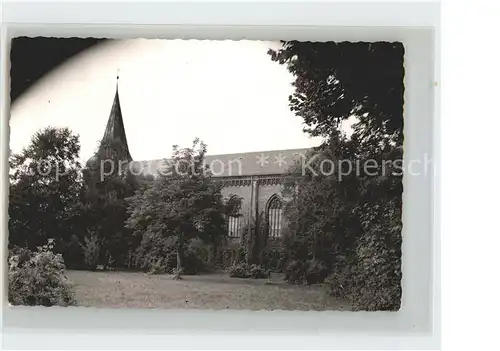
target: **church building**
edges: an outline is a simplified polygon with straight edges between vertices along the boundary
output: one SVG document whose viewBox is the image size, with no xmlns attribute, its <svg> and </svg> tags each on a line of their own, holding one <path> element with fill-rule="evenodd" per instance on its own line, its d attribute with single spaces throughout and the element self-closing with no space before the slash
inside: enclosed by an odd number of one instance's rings
<svg viewBox="0 0 500 351">
<path fill-rule="evenodd" d="M 282 234 L 282 228 L 284 227 L 282 209 L 283 204 L 281 192 L 284 177 L 289 167 L 304 156 L 308 149 L 289 149 L 285 150 L 277 150 L 217 155 L 207 155 L 205 161 L 210 167 L 213 177 L 223 182 L 223 188 L 222 193 L 224 197 L 237 196 L 242 198 L 241 211 L 240 216 L 228 218 L 228 236 L 236 241 L 241 238 L 243 229 L 247 226 L 255 228 L 257 234 L 262 232 L 262 223 L 266 223 L 265 238 L 279 239 Z M 164 167 L 166 160 L 154 160 L 136 161 L 132 159 L 128 146 L 117 87 L 111 110 L 102 141 L 100 145 L 120 145 L 124 160 L 131 164 L 135 174 L 149 175 L 154 176 Z M 97 154 L 88 161 L 97 161 Z"/>
</svg>

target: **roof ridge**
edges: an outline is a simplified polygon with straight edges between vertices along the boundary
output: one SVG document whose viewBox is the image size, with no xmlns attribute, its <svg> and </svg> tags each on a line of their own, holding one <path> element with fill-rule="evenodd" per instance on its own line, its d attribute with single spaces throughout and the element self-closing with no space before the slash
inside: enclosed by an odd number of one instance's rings
<svg viewBox="0 0 500 351">
<path fill-rule="evenodd" d="M 208 157 L 225 156 L 225 157 L 230 156 L 254 154 L 265 153 L 281 152 L 302 151 L 312 150 L 313 147 L 308 147 L 310 148 L 305 148 L 285 149 L 265 150 L 257 151 L 241 152 L 237 153 L 217 154 L 208 154 L 204 156 Z M 154 159 L 144 160 L 140 160 L 134 162 L 144 162 L 161 161 L 171 159 L 168 157 L 163 157 L 165 158 Z"/>
</svg>

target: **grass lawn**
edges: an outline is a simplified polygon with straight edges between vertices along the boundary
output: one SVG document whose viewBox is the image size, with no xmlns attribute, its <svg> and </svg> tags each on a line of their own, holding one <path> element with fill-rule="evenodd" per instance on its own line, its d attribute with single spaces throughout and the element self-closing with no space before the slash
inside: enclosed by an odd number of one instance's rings
<svg viewBox="0 0 500 351">
<path fill-rule="evenodd" d="M 173 280 L 170 275 L 151 275 L 135 272 L 104 272 L 68 271 L 67 275 L 74 285 L 78 305 L 83 306 L 114 308 L 166 308 L 177 309 L 181 308 L 204 309 L 285 310 L 341 310 L 347 308 L 343 304 L 328 295 L 322 286 L 299 286 L 283 283 L 283 276 L 279 274 L 273 274 L 272 281 L 268 284 L 266 279 L 248 279 L 230 278 L 222 273 L 215 273 L 192 276 L 184 276 L 182 280 Z"/>
</svg>

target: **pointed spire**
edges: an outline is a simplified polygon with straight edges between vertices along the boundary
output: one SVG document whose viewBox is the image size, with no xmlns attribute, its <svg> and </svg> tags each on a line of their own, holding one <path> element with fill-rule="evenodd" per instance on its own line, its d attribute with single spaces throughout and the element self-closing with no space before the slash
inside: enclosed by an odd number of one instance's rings
<svg viewBox="0 0 500 351">
<path fill-rule="evenodd" d="M 102 140 L 101 144 L 105 147 L 111 146 L 115 147 L 119 146 L 125 153 L 127 160 L 130 161 L 132 160 L 129 151 L 125 129 L 122 114 L 118 90 L 118 81 L 119 77 L 117 74 L 117 82 L 115 95 L 111 110 L 105 131 Z"/>
</svg>

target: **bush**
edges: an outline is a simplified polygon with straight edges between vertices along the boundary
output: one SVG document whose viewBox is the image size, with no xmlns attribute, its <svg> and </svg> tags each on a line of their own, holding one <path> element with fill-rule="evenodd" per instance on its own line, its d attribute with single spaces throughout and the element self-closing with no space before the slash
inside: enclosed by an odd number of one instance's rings
<svg viewBox="0 0 500 351">
<path fill-rule="evenodd" d="M 24 247 L 13 247 L 10 251 L 9 249 L 9 253 L 8 257 L 10 262 L 10 258 L 16 256 L 15 260 L 17 261 L 17 265 L 20 266 L 24 265 L 26 262 L 30 260 L 33 254 L 28 248 Z"/>
<path fill-rule="evenodd" d="M 136 258 L 136 264 L 139 268 L 144 269 L 152 274 L 160 274 L 173 273 L 173 270 L 177 268 L 177 241 L 175 237 L 164 237 L 160 234 L 145 235 L 137 251 Z M 209 247 L 199 239 L 194 239 L 189 242 L 184 251 L 182 263 L 182 268 L 183 274 L 190 275 L 194 275 L 207 269 L 209 257 Z"/>
<path fill-rule="evenodd" d="M 210 255 L 208 245 L 204 244 L 202 240 L 198 239 L 194 239 L 189 242 L 184 256 L 183 265 L 183 274 L 190 275 L 194 275 L 199 273 L 207 269 L 209 263 Z"/>
<path fill-rule="evenodd" d="M 358 309 L 371 311 L 380 310 L 398 310 L 400 306 L 401 292 L 401 269 L 400 252 L 388 245 L 378 233 L 361 237 L 357 251 L 357 268 L 355 278 L 355 284 L 358 288 L 358 293 L 356 297 L 356 302 L 354 307 Z"/>
<path fill-rule="evenodd" d="M 310 256 L 309 248 L 310 246 L 309 238 L 307 236 L 290 234 L 285 234 L 283 238 L 283 243 L 282 243 L 284 251 L 283 255 L 286 255 L 291 260 L 307 260 Z"/>
<path fill-rule="evenodd" d="M 359 239 L 355 257 L 352 262 L 340 265 L 328 277 L 325 281 L 330 288 L 331 295 L 346 299 L 354 310 L 361 310 L 376 311 L 380 310 L 397 311 L 400 307 L 401 291 L 401 270 L 400 251 L 391 248 L 379 233 L 365 235 Z"/>
<path fill-rule="evenodd" d="M 307 262 L 306 276 L 305 278 L 308 285 L 314 284 L 323 283 L 329 273 L 329 269 L 324 263 L 319 260 L 314 259 Z"/>
<path fill-rule="evenodd" d="M 285 270 L 285 281 L 292 284 L 302 284 L 305 282 L 309 285 L 314 284 L 323 283 L 329 273 L 329 269 L 324 263 L 316 259 L 311 260 L 293 260 L 289 262 Z"/>
<path fill-rule="evenodd" d="M 227 271 L 230 277 L 239 278 L 246 278 L 261 279 L 269 277 L 269 271 L 267 271 L 261 266 L 255 264 L 251 265 L 245 263 L 238 264 L 228 267 Z"/>
<path fill-rule="evenodd" d="M 286 258 L 284 251 L 279 248 L 274 247 L 270 248 L 266 248 L 261 251 L 259 256 L 259 260 L 262 266 L 264 266 L 268 271 L 279 273 L 283 272 L 285 268 Z"/>
<path fill-rule="evenodd" d="M 101 249 L 101 245 L 97 235 L 93 234 L 89 237 L 85 237 L 85 243 L 82 247 L 84 259 L 84 261 L 88 269 L 92 270 L 96 269 L 99 263 L 99 258 Z"/>
<path fill-rule="evenodd" d="M 287 265 L 284 272 L 285 276 L 284 278 L 286 282 L 293 284 L 301 284 L 305 280 L 306 272 L 306 262 L 303 260 L 291 260 Z"/>
<path fill-rule="evenodd" d="M 257 279 L 261 279 L 268 278 L 269 276 L 269 271 L 258 265 L 254 264 L 250 266 L 249 270 L 249 274 L 251 278 Z"/>
<path fill-rule="evenodd" d="M 150 233 L 144 235 L 142 240 L 136 252 L 135 259 L 135 263 L 137 267 L 153 274 L 159 274 L 170 273 L 176 266 L 176 241 L 175 237 L 165 237 L 159 233 L 155 234 L 148 234 Z"/>
<path fill-rule="evenodd" d="M 65 264 L 68 269 L 85 269 L 87 268 L 83 251 L 83 246 L 79 240 L 79 239 L 74 233 L 70 238 L 69 242 L 65 244 L 64 248 L 62 251 Z"/>
<path fill-rule="evenodd" d="M 169 257 L 164 258 L 160 257 L 155 261 L 151 263 L 148 267 L 148 273 L 151 274 L 164 274 L 169 272 L 169 268 L 168 270 L 169 265 L 167 262 L 169 258 Z"/>
<path fill-rule="evenodd" d="M 331 272 L 325 280 L 325 284 L 329 287 L 330 295 L 334 296 L 338 298 L 347 298 L 348 295 L 353 294 L 353 289 L 354 277 L 356 274 L 356 262 L 352 258 L 349 260 L 344 256 L 339 256 Z"/>
<path fill-rule="evenodd" d="M 221 256 L 219 260 L 218 260 L 223 268 L 229 268 L 235 265 L 243 264 L 247 262 L 247 252 L 245 248 L 238 245 L 239 246 L 228 247 L 224 247 L 221 251 Z"/>
<path fill-rule="evenodd" d="M 48 243 L 40 248 L 35 253 L 25 249 L 14 249 L 9 253 L 8 290 L 8 301 L 14 305 L 28 305 L 32 306 L 36 305 L 51 306 L 55 305 L 66 306 L 75 304 L 74 295 L 70 284 L 65 275 L 65 266 L 61 254 L 56 254 L 51 251 L 53 247 L 53 240 L 49 239 Z"/>
<path fill-rule="evenodd" d="M 247 264 L 237 264 L 230 266 L 227 270 L 227 271 L 230 277 L 239 278 L 249 278 L 250 276 L 249 268 Z"/>
</svg>

